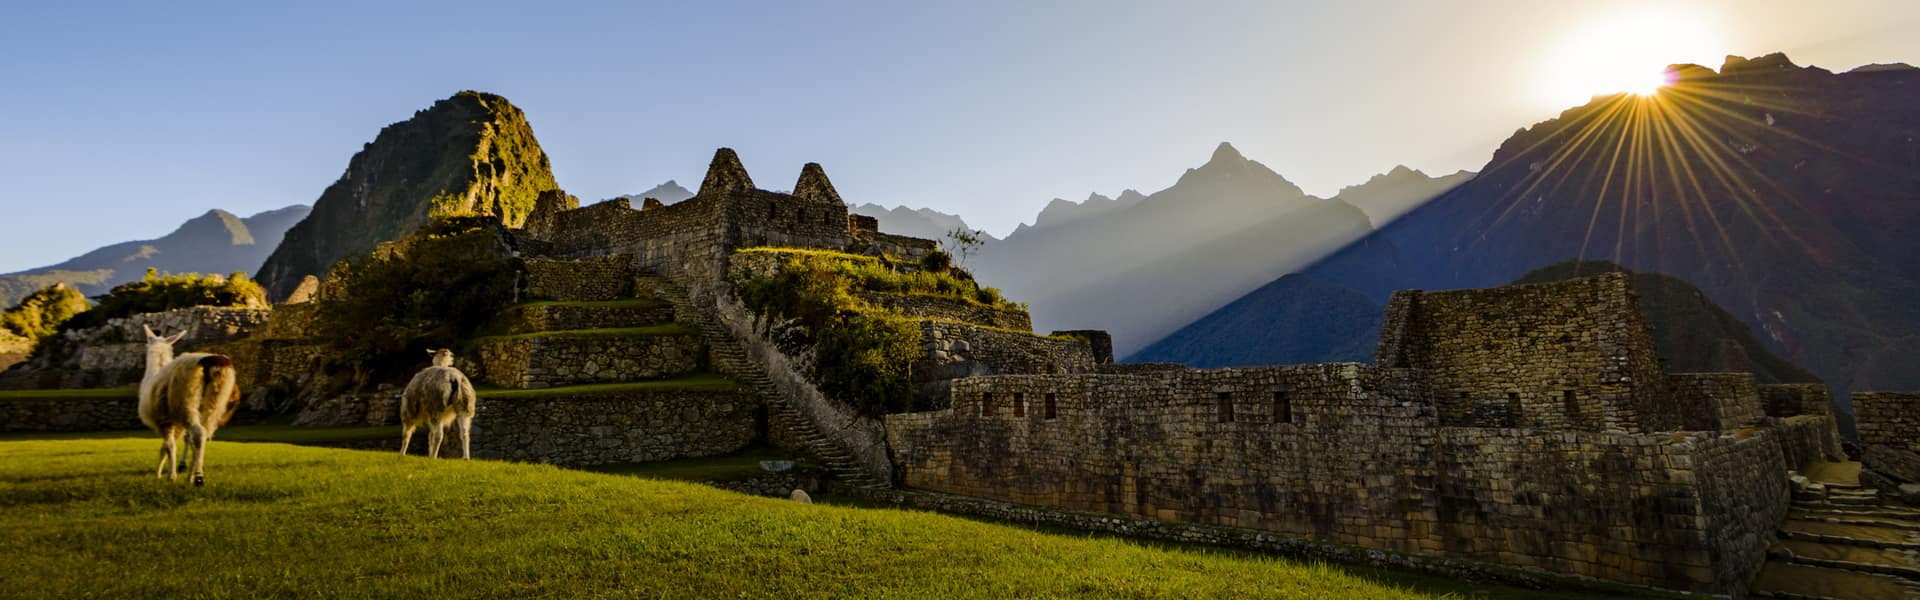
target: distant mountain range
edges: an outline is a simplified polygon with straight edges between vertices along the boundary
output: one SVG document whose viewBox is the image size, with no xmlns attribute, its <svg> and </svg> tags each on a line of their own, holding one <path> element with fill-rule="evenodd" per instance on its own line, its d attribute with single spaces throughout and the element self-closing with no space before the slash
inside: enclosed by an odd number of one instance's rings
<svg viewBox="0 0 1920 600">
<path fill-rule="evenodd" d="M 1036 330 L 1105 329 L 1112 333 L 1116 352 L 1127 355 L 1274 279 L 1299 269 L 1373 230 L 1367 212 L 1344 199 L 1350 194 L 1387 215 L 1423 201 L 1471 177 L 1463 173 L 1434 179 L 1404 167 L 1348 190 L 1335 199 L 1314 198 L 1275 172 L 1223 142 L 1203 166 L 1188 170 L 1173 187 L 1148 195 L 1129 190 L 1111 198 L 1096 194 L 1080 204 L 1057 199 L 1040 212 L 1031 226 L 1023 225 L 1001 241 L 987 244 L 971 266 L 983 280 L 1001 288 L 1013 299 L 1030 303 Z"/>
<path fill-rule="evenodd" d="M 916 209 L 900 206 L 890 209 L 874 204 L 868 203 L 851 207 L 850 212 L 876 218 L 882 232 L 944 242 L 948 234 L 956 229 L 973 229 L 961 217 L 924 208 Z M 982 234 L 989 243 L 999 240 L 990 235 Z"/>
<path fill-rule="evenodd" d="M 1679 81 L 1653 97 L 1607 96 L 1521 131 L 1504 142 L 1480 174 L 1303 271 L 1317 283 L 1348 288 L 1379 304 L 1391 290 L 1487 287 L 1507 283 L 1551 263 L 1580 258 L 1613 260 L 1640 272 L 1663 273 L 1697 285 L 1703 296 L 1758 334 L 1759 345 L 1815 372 L 1836 390 L 1920 389 L 1920 371 L 1911 364 L 1920 351 L 1920 210 L 1920 70 L 1902 65 L 1882 65 L 1841 74 L 1796 66 L 1782 54 L 1749 59 L 1730 57 L 1718 72 L 1692 64 L 1672 67 Z M 1284 317 L 1328 294 L 1323 284 L 1233 304 L 1234 311 L 1200 320 L 1250 322 L 1262 314 Z M 1262 333 L 1200 328 L 1181 334 L 1171 348 L 1252 344 Z M 1695 345 L 1690 352 L 1719 356 L 1708 367 L 1734 366 L 1740 353 L 1762 363 L 1754 349 L 1737 343 L 1739 351 Z M 1225 360 L 1221 357 L 1165 352 L 1145 353 L 1135 358 Z M 1350 341 L 1327 340 L 1317 355 L 1338 356 Z"/>
<path fill-rule="evenodd" d="M 274 300 L 284 298 L 306 275 L 323 275 L 338 260 L 371 252 L 380 242 L 396 240 L 414 232 L 432 216 L 495 215 L 510 226 L 520 226 L 540 192 L 557 189 L 548 157 L 540 147 L 523 112 L 501 96 L 465 90 L 382 129 L 374 140 L 351 158 L 340 178 L 323 191 L 314 204 L 311 214 L 288 231 L 281 245 L 259 266 L 259 279 Z"/>
<path fill-rule="evenodd" d="M 191 272 L 224 274 L 239 272 L 253 273 L 280 242 L 286 231 L 308 214 L 309 206 L 295 205 L 242 218 L 223 210 L 215 209 L 185 222 L 172 232 L 159 238 L 111 244 L 58 264 L 0 275 L 0 306 L 11 307 L 29 293 L 63 281 L 88 296 L 104 295 L 114 286 L 141 278 L 148 268 L 177 273 Z"/>
</svg>

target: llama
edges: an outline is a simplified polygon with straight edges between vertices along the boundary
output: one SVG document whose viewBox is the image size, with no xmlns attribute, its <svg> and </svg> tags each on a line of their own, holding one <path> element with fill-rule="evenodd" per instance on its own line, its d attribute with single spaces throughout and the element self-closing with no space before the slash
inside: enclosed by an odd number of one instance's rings
<svg viewBox="0 0 1920 600">
<path fill-rule="evenodd" d="M 189 452 L 191 478 L 195 487 L 204 485 L 204 456 L 206 445 L 217 428 L 226 424 L 232 417 L 239 404 L 235 370 L 231 359 L 223 355 L 204 353 L 189 353 L 175 357 L 173 346 L 186 332 L 165 336 L 156 335 L 150 326 L 143 326 L 147 335 L 146 366 L 139 393 L 138 410 L 141 421 L 163 437 L 156 477 L 177 480 L 181 452 Z"/>
<path fill-rule="evenodd" d="M 428 427 L 428 455 L 437 459 L 440 447 L 452 423 L 457 419 L 462 447 L 462 458 L 470 460 L 470 442 L 471 424 L 475 410 L 476 394 L 468 378 L 460 371 L 452 366 L 453 354 L 450 349 L 427 350 L 432 357 L 432 365 L 415 375 L 403 392 L 401 414 L 403 437 L 400 453 L 404 458 L 415 428 L 424 425 Z"/>
</svg>

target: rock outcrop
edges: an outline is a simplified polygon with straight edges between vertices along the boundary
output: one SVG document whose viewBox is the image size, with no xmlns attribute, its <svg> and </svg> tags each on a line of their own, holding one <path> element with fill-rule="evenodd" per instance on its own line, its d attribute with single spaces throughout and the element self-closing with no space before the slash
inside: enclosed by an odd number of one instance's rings
<svg viewBox="0 0 1920 600">
<path fill-rule="evenodd" d="M 516 228 L 532 211 L 541 191 L 556 189 L 548 157 L 540 147 L 523 112 L 500 96 L 465 90 L 385 129 L 351 159 L 343 175 L 322 193 L 309 216 L 287 232 L 284 240 L 260 268 L 257 278 L 275 299 L 287 297 L 305 276 L 322 274 L 337 260 L 371 251 L 378 243 L 404 238 L 432 217 L 491 215 Z"/>
</svg>

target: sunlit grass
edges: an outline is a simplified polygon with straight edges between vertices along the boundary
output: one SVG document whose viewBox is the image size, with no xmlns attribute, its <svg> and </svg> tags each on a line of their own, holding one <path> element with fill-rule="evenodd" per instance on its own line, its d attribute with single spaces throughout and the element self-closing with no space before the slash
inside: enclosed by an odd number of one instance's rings
<svg viewBox="0 0 1920 600">
<path fill-rule="evenodd" d="M 745 496 L 696 485 L 520 464 L 404 459 L 388 454 L 265 444 L 215 444 L 208 452 L 209 485 L 201 489 L 148 477 L 154 447 L 149 440 L 0 441 L 0 552 L 9 557 L 0 597 L 304 596 L 375 597 L 846 597 L 873 598 L 1029 597 L 1187 597 L 1410 598 L 1427 596 L 1331 567 L 1207 550 L 1146 546 L 1121 540 L 1054 534 L 916 512 L 809 505 Z"/>
</svg>

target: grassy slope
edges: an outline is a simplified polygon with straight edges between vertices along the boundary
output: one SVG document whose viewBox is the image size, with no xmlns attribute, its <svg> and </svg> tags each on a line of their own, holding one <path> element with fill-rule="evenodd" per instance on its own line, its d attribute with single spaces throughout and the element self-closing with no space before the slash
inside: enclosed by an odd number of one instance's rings
<svg viewBox="0 0 1920 600">
<path fill-rule="evenodd" d="M 209 485 L 199 489 L 147 478 L 156 448 L 149 439 L 0 440 L 0 554 L 10 558 L 0 597 L 290 596 L 825 597 L 1123 596 L 1128 597 L 1424 597 L 1332 567 L 1226 552 L 1037 531 L 918 512 L 800 504 L 743 496 L 696 485 L 564 470 L 540 465 L 400 459 L 389 454 L 267 444 L 217 444 L 209 450 Z M 1500 597 L 1525 597 L 1524 592 L 1424 578 L 1395 578 L 1431 589 L 1487 590 Z"/>
</svg>

